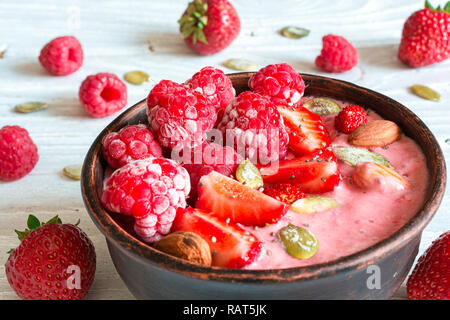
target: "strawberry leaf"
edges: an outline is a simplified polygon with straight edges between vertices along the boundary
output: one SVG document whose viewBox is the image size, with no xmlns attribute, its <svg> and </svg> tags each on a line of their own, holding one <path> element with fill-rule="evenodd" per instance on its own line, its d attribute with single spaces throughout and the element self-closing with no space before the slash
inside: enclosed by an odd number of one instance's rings
<svg viewBox="0 0 450 320">
<path fill-rule="evenodd" d="M 426 0 L 425 3 L 425 8 L 427 8 L 431 10 L 434 10 L 434 8 L 429 1 L 430 0 Z"/>
<path fill-rule="evenodd" d="M 37 218 L 33 215 L 30 214 L 27 221 L 27 225 L 28 229 L 33 230 L 39 228 L 41 225 L 41 223 L 38 218 Z"/>
<path fill-rule="evenodd" d="M 443 11 L 450 14 L 450 1 L 448 1 L 444 7 Z"/>
<path fill-rule="evenodd" d="M 62 224 L 62 220 L 60 219 L 58 215 L 54 217 L 47 221 L 45 224 Z"/>
</svg>

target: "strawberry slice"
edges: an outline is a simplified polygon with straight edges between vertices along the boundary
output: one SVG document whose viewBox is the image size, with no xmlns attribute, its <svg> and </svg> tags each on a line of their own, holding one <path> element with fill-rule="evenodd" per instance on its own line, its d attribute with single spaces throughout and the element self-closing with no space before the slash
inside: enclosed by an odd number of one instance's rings
<svg viewBox="0 0 450 320">
<path fill-rule="evenodd" d="M 301 157 L 290 160 L 282 160 L 277 165 L 273 164 L 259 168 L 264 182 L 268 184 L 288 183 L 298 185 L 305 193 L 322 193 L 332 191 L 336 185 L 340 183 L 340 174 L 337 163 L 337 159 L 334 153 L 327 149 L 325 150 L 320 150 L 314 153 Z"/>
<path fill-rule="evenodd" d="M 210 247 L 212 254 L 212 266 L 231 268 L 241 268 L 251 263 L 257 259 L 261 253 L 262 243 L 255 236 L 236 224 L 231 223 L 227 223 L 217 218 L 214 214 L 198 209 L 189 207 L 185 209 L 180 207 L 177 211 L 177 214 L 172 227 L 172 231 L 188 231 L 196 233 L 207 241 Z"/>
<path fill-rule="evenodd" d="M 202 177 L 198 185 L 198 199 L 195 206 L 206 211 L 213 212 L 216 216 L 224 221 L 228 221 L 245 225 L 256 226 L 264 226 L 278 221 L 289 210 L 287 205 L 255 189 L 253 189 L 219 173 L 214 171 Z"/>
<path fill-rule="evenodd" d="M 286 129 L 289 134 L 289 140 L 288 147 L 298 156 L 305 155 L 327 147 L 331 142 L 324 125 L 323 124 L 320 116 L 301 106 L 295 107 L 280 106 L 278 106 L 278 110 L 282 116 Z"/>
</svg>

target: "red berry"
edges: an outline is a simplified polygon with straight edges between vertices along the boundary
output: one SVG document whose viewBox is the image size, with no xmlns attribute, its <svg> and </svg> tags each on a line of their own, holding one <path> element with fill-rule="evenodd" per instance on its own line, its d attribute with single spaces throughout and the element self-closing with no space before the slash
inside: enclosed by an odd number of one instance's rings
<svg viewBox="0 0 450 320">
<path fill-rule="evenodd" d="M 222 70 L 211 67 L 204 67 L 185 83 L 191 90 L 199 92 L 205 96 L 217 110 L 228 106 L 235 96 L 235 90 L 230 79 L 226 76 Z"/>
<path fill-rule="evenodd" d="M 344 38 L 340 36 L 332 35 L 328 35 L 323 37 L 323 47 L 320 55 L 316 58 L 315 62 L 316 66 L 322 69 L 327 72 L 338 73 L 350 70 L 358 64 L 358 55 L 357 51 L 351 43 Z"/>
<path fill-rule="evenodd" d="M 271 197 L 290 205 L 297 200 L 301 199 L 306 197 L 305 193 L 301 189 L 301 188 L 296 185 L 289 184 L 285 183 L 280 184 L 265 186 L 263 192 Z"/>
<path fill-rule="evenodd" d="M 251 226 L 263 226 L 277 222 L 282 217 L 286 214 L 288 207 L 283 203 L 272 198 L 257 190 L 242 184 L 213 170 L 211 173 L 202 177 L 198 185 L 198 198 L 195 207 L 211 212 L 216 216 L 223 221 L 229 221 L 233 223 L 238 223 Z"/>
<path fill-rule="evenodd" d="M 222 133 L 227 145 L 233 146 L 237 153 L 244 155 L 254 163 L 266 164 L 270 162 L 277 161 L 286 155 L 289 138 L 282 119 L 275 105 L 269 98 L 250 91 L 247 91 L 240 94 L 225 110 L 221 120 L 217 127 Z"/>
<path fill-rule="evenodd" d="M 97 74 L 88 76 L 82 83 L 79 90 L 79 98 L 86 111 L 94 117 L 105 117 L 115 113 L 125 107 L 127 100 L 127 90 L 126 86 L 116 75 L 109 73 L 99 73 Z"/>
<path fill-rule="evenodd" d="M 129 125 L 123 128 L 118 132 L 111 132 L 102 139 L 103 153 L 104 157 L 110 166 L 114 168 L 119 168 L 134 160 L 143 159 L 150 157 L 162 157 L 162 149 L 158 142 L 154 140 L 153 136 L 147 126 L 143 124 L 137 125 Z"/>
<path fill-rule="evenodd" d="M 0 180 L 7 181 L 17 180 L 23 177 L 32 171 L 39 159 L 38 150 L 36 146 L 25 129 L 18 126 L 5 126 L 0 129 Z"/>
<path fill-rule="evenodd" d="M 355 105 L 349 105 L 344 107 L 342 111 L 336 116 L 335 121 L 335 126 L 336 130 L 342 133 L 349 134 L 355 130 L 360 126 L 367 122 L 367 115 L 365 111 L 362 107 Z"/>
<path fill-rule="evenodd" d="M 285 63 L 279 64 L 269 65 L 263 68 L 253 75 L 249 80 L 249 86 L 251 90 L 262 95 L 269 96 L 274 103 L 278 105 L 285 105 L 292 106 L 299 103 L 304 93 L 305 87 L 305 83 L 299 74 L 289 65 Z"/>
<path fill-rule="evenodd" d="M 135 231 L 143 240 L 149 243 L 155 242 L 169 232 L 176 213 L 176 208 L 186 206 L 186 198 L 190 190 L 190 184 L 189 175 L 185 169 L 171 160 L 163 158 L 149 158 L 141 160 L 136 160 L 127 164 L 114 172 L 106 182 L 101 199 L 104 207 L 110 211 L 127 215 L 135 216 Z"/>
<path fill-rule="evenodd" d="M 326 148 L 331 142 L 320 116 L 301 106 L 296 107 L 278 106 L 278 110 L 283 118 L 286 129 L 289 135 L 289 140 L 288 147 L 298 156 L 300 156 L 314 152 L 318 150 Z"/>
<path fill-rule="evenodd" d="M 290 160 L 282 160 L 276 165 L 260 167 L 260 171 L 264 182 L 268 184 L 274 184 L 287 183 L 297 185 L 302 190 L 307 193 L 322 193 L 334 190 L 335 186 L 339 184 L 341 178 L 337 163 L 337 158 L 333 152 L 326 149 L 320 150 L 314 153 Z"/>
<path fill-rule="evenodd" d="M 238 225 L 220 220 L 212 213 L 198 209 L 192 208 L 179 208 L 173 226 L 173 231 L 189 231 L 194 232 L 202 237 L 209 244 L 212 254 L 212 266 L 231 268 L 241 268 L 252 263 L 260 256 L 262 249 L 262 243 L 253 235 Z"/>
<path fill-rule="evenodd" d="M 413 300 L 450 300 L 450 231 L 448 231 L 435 240 L 432 244 L 419 259 L 413 271 L 409 277 L 407 283 L 407 289 L 408 299 Z"/>
<path fill-rule="evenodd" d="M 152 131 L 162 146 L 171 148 L 184 146 L 193 147 L 201 145 L 206 138 L 206 132 L 213 128 L 217 117 L 215 108 L 208 99 L 201 94 L 169 80 L 161 80 L 151 91 L 147 99 L 148 109 L 148 119 Z"/>
<path fill-rule="evenodd" d="M 398 58 L 403 62 L 413 67 L 422 67 L 446 60 L 450 57 L 450 9 L 444 10 L 425 8 L 414 13 L 407 19 L 403 27 L 402 37 L 398 53 Z"/>
<path fill-rule="evenodd" d="M 240 21 L 236 11 L 232 5 L 226 0 L 195 0 L 188 4 L 188 7 L 179 21 L 181 34 L 188 46 L 201 55 L 210 55 L 218 52 L 229 46 L 232 41 L 236 38 L 240 30 Z"/>
<path fill-rule="evenodd" d="M 53 75 L 62 76 L 68 75 L 75 72 L 82 66 L 83 60 L 83 51 L 80 43 L 74 36 L 62 36 L 54 39 L 45 45 L 40 52 L 39 61 L 44 68 Z"/>
<path fill-rule="evenodd" d="M 96 261 L 95 248 L 86 234 L 77 226 L 69 224 L 46 224 L 31 231 L 22 241 L 20 245 L 10 255 L 5 265 L 6 275 L 10 285 L 22 299 L 33 300 L 82 300 L 87 294 L 95 277 Z"/>
</svg>

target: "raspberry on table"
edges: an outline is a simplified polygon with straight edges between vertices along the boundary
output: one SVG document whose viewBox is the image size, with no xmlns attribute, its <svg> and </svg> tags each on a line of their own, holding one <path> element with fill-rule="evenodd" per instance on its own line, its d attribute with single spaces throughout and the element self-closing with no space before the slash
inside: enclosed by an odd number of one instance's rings
<svg viewBox="0 0 450 320">
<path fill-rule="evenodd" d="M 16 126 L 5 126 L 0 129 L 0 180 L 7 181 L 12 181 L 20 179 L 32 171 L 39 159 L 38 150 L 32 139 L 30 137 L 26 129 Z"/>
<path fill-rule="evenodd" d="M 147 108 L 148 119 L 151 130 L 162 146 L 171 148 L 183 146 L 195 147 L 202 144 L 206 139 L 206 132 L 213 128 L 217 117 L 215 108 L 208 99 L 201 94 L 169 80 L 161 80 L 150 92 L 147 99 L 148 110 Z"/>
<path fill-rule="evenodd" d="M 230 79 L 225 74 L 222 70 L 209 66 L 203 68 L 185 83 L 187 87 L 202 94 L 215 106 L 216 110 L 227 107 L 235 96 L 235 90 Z"/>
<path fill-rule="evenodd" d="M 229 106 L 225 110 L 222 118 L 217 127 L 222 133 L 227 145 L 231 146 L 240 154 L 254 163 L 264 164 L 284 158 L 287 152 L 287 146 L 289 139 L 283 120 L 275 105 L 269 98 L 250 91 L 246 91 L 237 96 Z"/>
<path fill-rule="evenodd" d="M 325 71 L 333 73 L 338 73 L 350 70 L 358 64 L 358 53 L 354 46 L 342 36 L 332 35 L 327 35 L 322 38 L 323 43 L 323 47 L 320 55 L 316 58 L 315 62 L 316 66 L 320 68 Z"/>
<path fill-rule="evenodd" d="M 262 95 L 265 95 L 271 98 L 272 102 L 284 105 L 293 106 L 299 103 L 304 93 L 305 88 L 305 84 L 302 78 L 289 64 L 283 63 L 279 64 L 269 65 L 261 69 L 250 78 L 248 83 L 251 90 Z"/>
<path fill-rule="evenodd" d="M 86 111 L 94 117 L 106 117 L 120 110 L 126 106 L 127 100 L 127 90 L 126 86 L 116 75 L 109 73 L 99 73 L 97 74 L 88 76 L 82 83 L 79 90 L 79 98 Z"/>
<path fill-rule="evenodd" d="M 349 134 L 355 130 L 360 126 L 367 122 L 367 115 L 365 111 L 362 107 L 355 105 L 349 105 L 344 107 L 340 113 L 336 116 L 335 121 L 335 126 L 336 130 L 342 133 Z"/>
<path fill-rule="evenodd" d="M 75 72 L 82 66 L 83 60 L 83 51 L 80 43 L 74 36 L 62 36 L 54 39 L 45 45 L 42 49 L 39 56 L 39 61 L 44 68 L 53 75 L 62 76 L 68 75 Z"/>
<path fill-rule="evenodd" d="M 158 142 L 154 138 L 148 127 L 142 123 L 137 125 L 129 125 L 116 132 L 111 132 L 102 139 L 103 153 L 104 157 L 110 166 L 114 168 L 119 168 L 134 160 L 143 159 L 151 156 L 156 157 L 162 157 L 162 149 Z"/>
<path fill-rule="evenodd" d="M 190 191 L 190 180 L 188 172 L 180 165 L 169 159 L 152 157 L 141 160 L 135 160 L 116 170 L 106 182 L 101 199 L 103 206 L 108 210 L 126 215 L 132 215 L 135 219 L 134 230 L 145 242 L 152 243 L 157 241 L 169 232 L 178 207 L 186 207 L 186 198 Z"/>
</svg>

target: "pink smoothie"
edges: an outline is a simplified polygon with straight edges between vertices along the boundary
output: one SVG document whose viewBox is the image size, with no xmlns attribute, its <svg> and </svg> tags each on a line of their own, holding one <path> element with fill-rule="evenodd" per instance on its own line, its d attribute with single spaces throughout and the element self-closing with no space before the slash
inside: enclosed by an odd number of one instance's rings
<svg viewBox="0 0 450 320">
<path fill-rule="evenodd" d="M 369 247 L 393 234 L 417 213 L 424 201 L 428 180 L 428 173 L 426 169 L 426 160 L 418 145 L 408 137 L 403 136 L 400 140 L 390 145 L 386 148 L 373 148 L 372 151 L 385 156 L 398 173 L 408 181 L 409 187 L 403 190 L 384 192 L 378 188 L 364 190 L 355 185 L 352 180 L 354 168 L 340 161 L 338 163 L 342 176 L 342 181 L 334 191 L 322 195 L 336 199 L 341 206 L 330 210 L 311 214 L 301 214 L 290 211 L 277 223 L 263 228 L 256 229 L 248 227 L 246 228 L 265 243 L 261 258 L 245 268 L 248 269 L 267 269 L 296 267 L 328 262 L 357 252 Z M 279 230 L 289 224 L 293 224 L 305 228 L 315 235 L 319 243 L 319 248 L 316 254 L 311 258 L 302 260 L 294 258 L 287 254 L 278 236 Z M 332 140 L 332 146 L 348 146 L 346 134 L 338 134 L 334 128 L 334 116 L 327 116 L 323 119 Z M 370 122 L 382 118 L 373 112 L 369 111 L 368 117 Z"/>
</svg>

